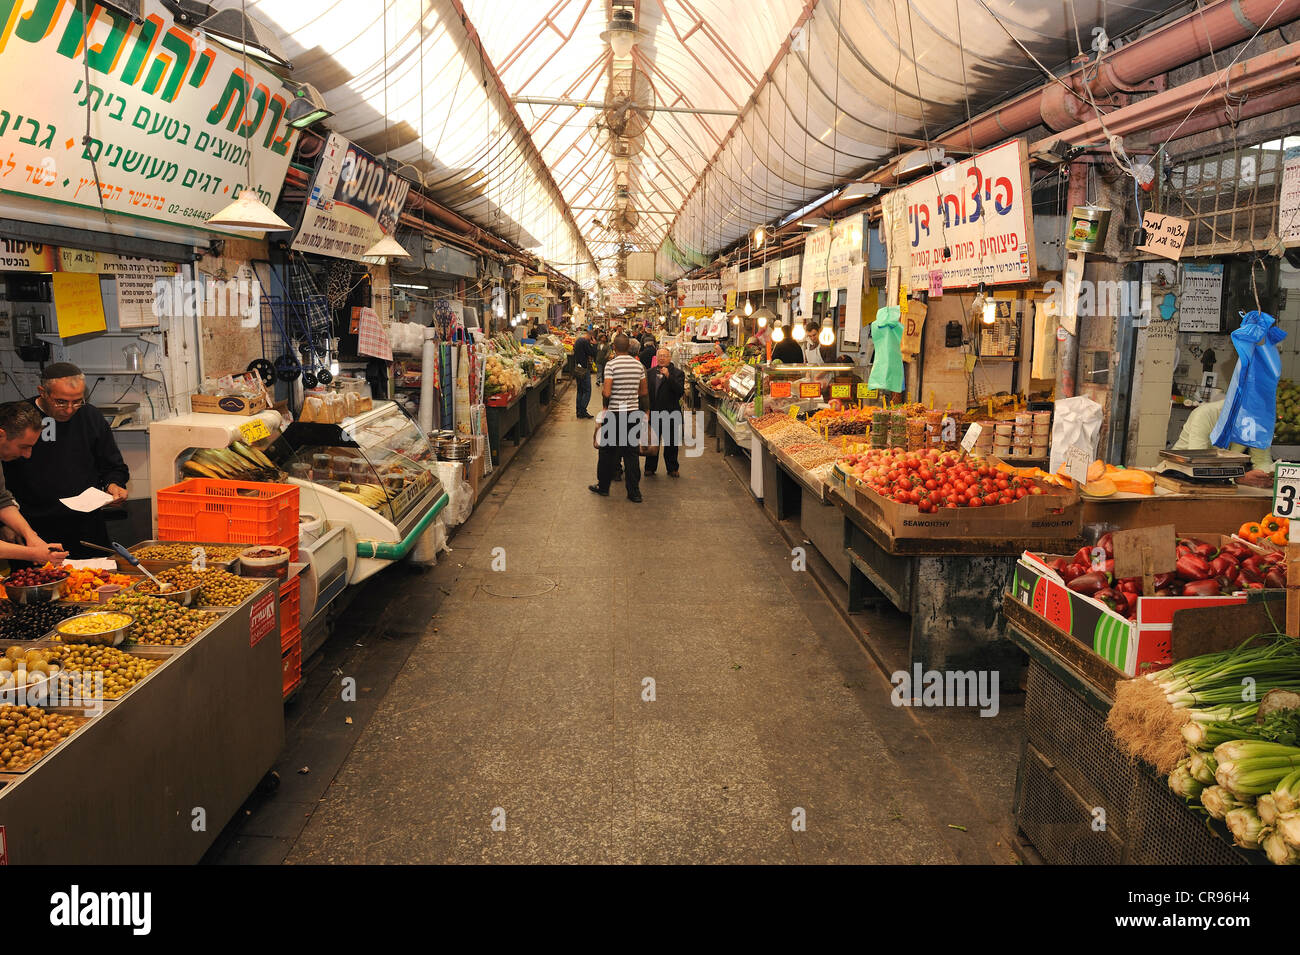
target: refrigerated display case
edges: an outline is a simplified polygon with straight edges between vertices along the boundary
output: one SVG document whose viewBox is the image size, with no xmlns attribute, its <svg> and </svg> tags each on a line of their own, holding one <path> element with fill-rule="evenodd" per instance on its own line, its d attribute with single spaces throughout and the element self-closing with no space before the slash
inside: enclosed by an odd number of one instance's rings
<svg viewBox="0 0 1300 955">
<path fill-rule="evenodd" d="M 392 401 L 376 401 L 373 409 L 337 424 L 296 422 L 288 426 L 269 453 L 294 485 L 313 491 L 327 521 L 346 523 L 354 529 L 357 541 L 357 559 L 350 570 L 349 583 L 360 582 L 408 553 L 446 503 L 447 497 L 436 473 L 436 453 L 415 421 Z"/>
</svg>

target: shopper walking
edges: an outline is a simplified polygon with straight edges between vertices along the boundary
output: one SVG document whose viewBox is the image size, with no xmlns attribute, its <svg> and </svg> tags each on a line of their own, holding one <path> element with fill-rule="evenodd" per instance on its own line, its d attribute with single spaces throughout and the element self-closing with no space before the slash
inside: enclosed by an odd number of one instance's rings
<svg viewBox="0 0 1300 955">
<path fill-rule="evenodd" d="M 597 369 L 597 382 L 603 386 L 605 367 L 612 353 L 612 349 L 606 332 L 602 330 L 597 333 L 596 354 L 595 360 Z"/>
<path fill-rule="evenodd" d="M 657 352 L 657 345 L 653 335 L 646 333 L 642 339 L 642 346 L 638 356 L 641 363 L 648 373 L 651 369 Z"/>
<path fill-rule="evenodd" d="M 657 365 L 649 377 L 648 387 L 650 414 L 652 429 L 650 443 L 658 445 L 663 455 L 668 477 L 679 478 L 679 450 L 684 438 L 683 418 L 680 404 L 685 390 L 685 372 L 671 362 L 671 351 L 661 347 L 657 353 Z M 646 455 L 645 474 L 652 475 L 657 472 L 659 453 Z"/>
<path fill-rule="evenodd" d="M 589 419 L 593 417 L 588 410 L 591 397 L 591 373 L 596 351 L 585 331 L 576 339 L 574 347 L 574 373 L 577 389 L 577 399 L 576 415 L 578 419 Z"/>
<path fill-rule="evenodd" d="M 638 455 L 645 417 L 640 408 L 640 399 L 648 394 L 646 370 L 630 353 L 631 343 L 627 336 L 620 334 L 613 341 L 614 356 L 607 363 L 602 391 L 606 407 L 598 433 L 598 448 L 597 483 L 588 487 L 594 493 L 607 497 L 619 462 L 622 463 L 628 499 L 637 504 L 643 500 L 639 490 L 640 470 Z"/>
</svg>

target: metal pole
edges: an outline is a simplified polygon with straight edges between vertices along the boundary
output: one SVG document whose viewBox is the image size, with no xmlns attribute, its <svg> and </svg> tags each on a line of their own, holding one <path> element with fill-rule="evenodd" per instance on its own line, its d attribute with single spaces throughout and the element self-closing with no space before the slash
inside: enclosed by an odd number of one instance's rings
<svg viewBox="0 0 1300 955">
<path fill-rule="evenodd" d="M 603 101 L 591 101 L 560 97 L 516 96 L 511 99 L 514 104 L 604 109 L 607 104 Z M 656 106 L 655 112 L 701 115 L 714 115 L 735 117 L 740 115 L 739 111 L 733 110 L 702 108 Z"/>
</svg>

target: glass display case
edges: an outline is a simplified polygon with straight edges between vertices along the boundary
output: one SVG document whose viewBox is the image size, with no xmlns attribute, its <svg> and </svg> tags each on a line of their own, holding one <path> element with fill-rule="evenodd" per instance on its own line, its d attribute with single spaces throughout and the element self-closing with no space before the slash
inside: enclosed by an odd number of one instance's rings
<svg viewBox="0 0 1300 955">
<path fill-rule="evenodd" d="M 443 493 L 435 468 L 436 453 L 417 424 L 392 401 L 376 401 L 373 409 L 335 424 L 316 422 L 297 422 L 290 424 L 272 450 L 277 463 L 295 483 L 310 484 L 334 492 L 365 508 L 392 525 L 399 536 L 404 536 Z"/>
</svg>

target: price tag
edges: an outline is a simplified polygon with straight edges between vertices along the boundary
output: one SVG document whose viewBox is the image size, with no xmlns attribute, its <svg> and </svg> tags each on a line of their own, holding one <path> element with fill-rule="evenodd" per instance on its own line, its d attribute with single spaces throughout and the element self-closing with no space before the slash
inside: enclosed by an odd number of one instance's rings
<svg viewBox="0 0 1300 955">
<path fill-rule="evenodd" d="M 775 398 L 788 398 L 791 394 L 791 383 L 787 381 L 772 381 L 770 388 L 770 397 Z"/>
<path fill-rule="evenodd" d="M 831 394 L 832 398 L 851 398 L 851 384 L 833 384 L 831 387 Z"/>
<path fill-rule="evenodd" d="M 821 386 L 815 382 L 801 382 L 799 385 L 799 398 L 819 398 L 821 395 Z"/>
<path fill-rule="evenodd" d="M 256 418 L 239 426 L 240 433 L 246 443 L 251 444 L 264 439 L 270 437 L 270 433 L 265 423 L 260 418 Z"/>
<path fill-rule="evenodd" d="M 1278 462 L 1275 467 L 1275 477 L 1272 513 L 1276 516 L 1286 518 L 1294 525 L 1300 525 L 1300 464 Z M 1292 531 L 1288 536 L 1291 541 L 1300 542 L 1296 536 L 1296 532 Z"/>
<path fill-rule="evenodd" d="M 1080 484 L 1086 484 L 1088 479 L 1088 469 L 1092 459 L 1087 451 L 1077 446 L 1072 446 L 1065 451 L 1064 464 L 1067 475 Z"/>
<path fill-rule="evenodd" d="M 968 453 L 975 447 L 982 432 L 982 426 L 977 423 L 973 423 L 968 428 L 960 444 L 961 448 Z"/>
<path fill-rule="evenodd" d="M 943 275 L 942 270 L 929 270 L 929 295 L 933 298 L 942 297 L 943 293 Z"/>
<path fill-rule="evenodd" d="M 864 382 L 858 382 L 856 389 L 858 399 L 873 400 L 878 397 L 878 390 L 870 388 L 868 384 Z"/>
</svg>

